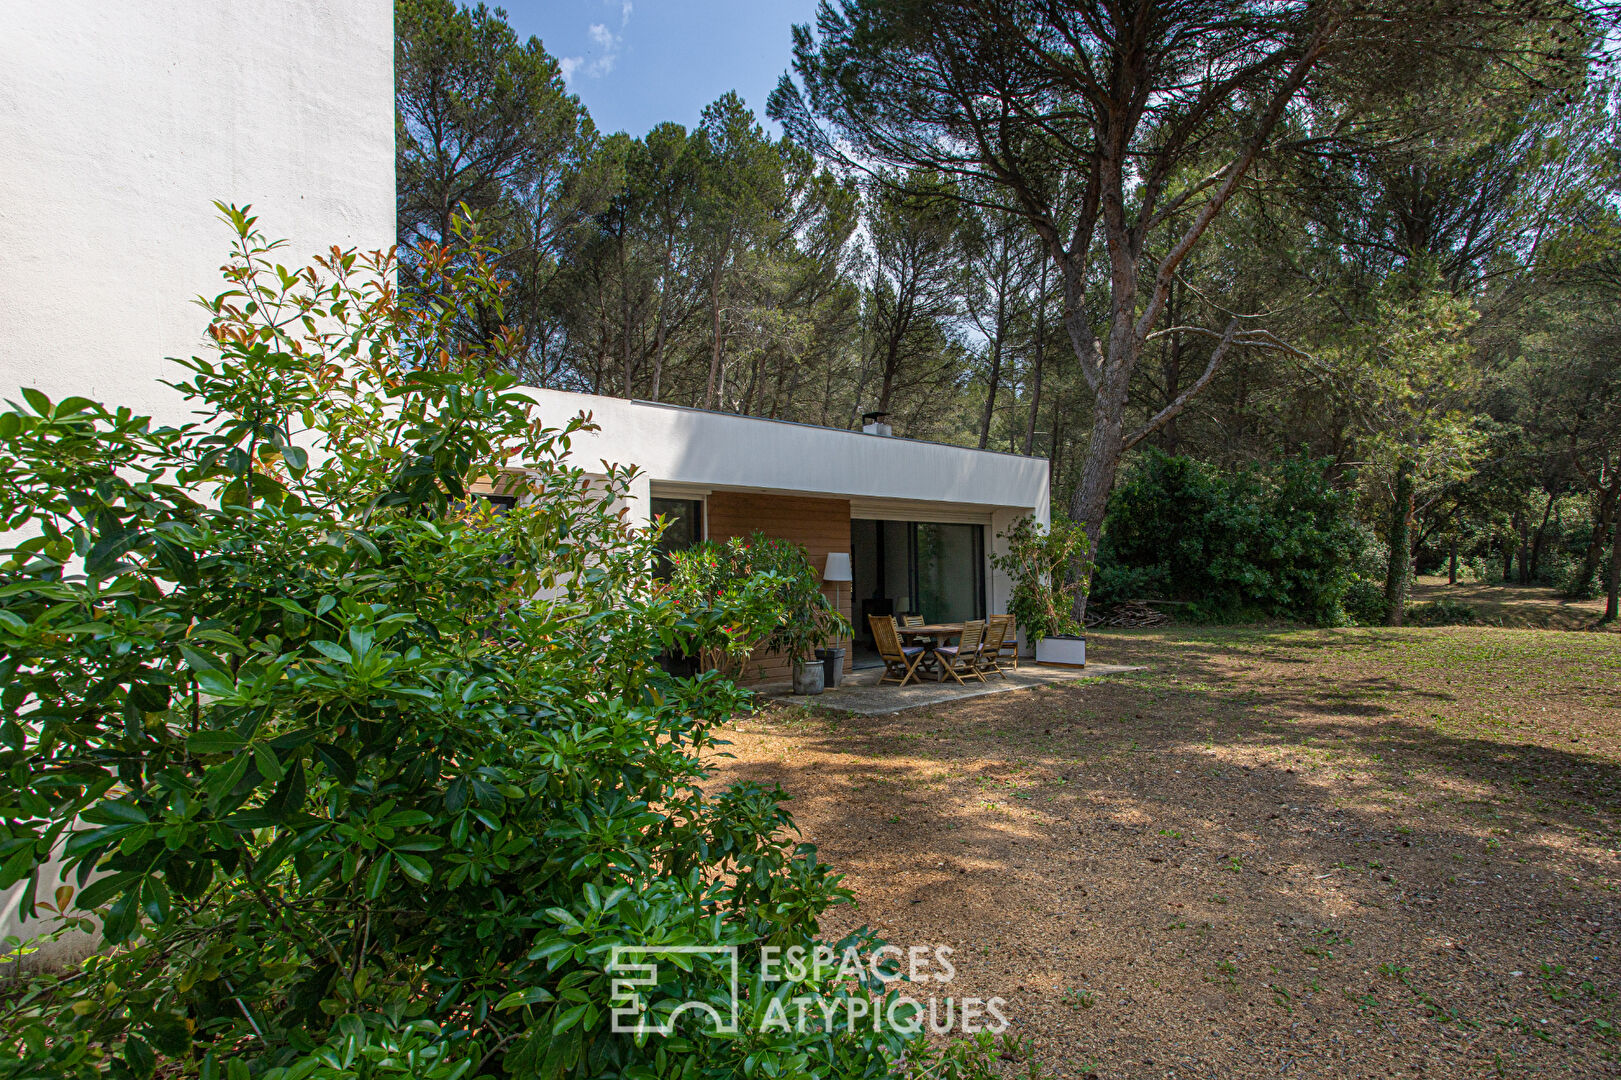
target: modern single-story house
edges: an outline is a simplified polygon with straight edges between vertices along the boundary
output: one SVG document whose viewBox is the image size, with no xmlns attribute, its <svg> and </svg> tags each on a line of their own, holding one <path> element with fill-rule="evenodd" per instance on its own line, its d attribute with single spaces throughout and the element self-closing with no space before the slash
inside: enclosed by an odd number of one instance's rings
<svg viewBox="0 0 1621 1080">
<path fill-rule="evenodd" d="M 574 439 L 575 462 L 633 464 L 642 470 L 632 489 L 630 513 L 644 522 L 659 514 L 672 521 L 665 540 L 675 546 L 706 539 L 723 540 L 757 531 L 802 543 L 820 570 L 831 553 L 850 555 L 850 582 L 828 581 L 825 587 L 857 629 L 856 648 L 847 650 L 846 666 L 860 661 L 868 614 L 920 613 L 929 621 L 958 621 L 1006 611 L 1012 584 L 989 561 L 1007 527 L 1022 514 L 1049 520 L 1049 466 L 1046 459 L 891 437 L 877 423 L 856 431 L 713 412 L 663 404 L 549 390 L 530 390 L 546 423 L 557 424 L 578 413 L 588 413 L 601 430 Z M 750 676 L 763 681 L 788 678 L 788 658 L 777 657 L 755 664 Z"/>
</svg>

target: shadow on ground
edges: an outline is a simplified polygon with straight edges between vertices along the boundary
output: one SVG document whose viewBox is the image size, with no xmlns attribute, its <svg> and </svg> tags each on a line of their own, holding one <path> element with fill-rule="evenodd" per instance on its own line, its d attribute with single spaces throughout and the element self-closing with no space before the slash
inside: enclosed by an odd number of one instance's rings
<svg viewBox="0 0 1621 1080">
<path fill-rule="evenodd" d="M 958 952 L 957 995 L 1008 998 L 1007 1015 L 1058 1075 L 1155 1076 L 1616 1075 L 1617 792 L 1621 787 L 1621 638 L 1519 630 L 1308 631 L 1224 630 L 1097 634 L 1092 649 L 1104 662 L 1150 665 L 1134 676 L 1012 693 L 888 716 L 831 718 L 781 707 L 741 725 L 715 779 L 782 782 L 802 830 L 847 877 L 860 906 L 830 913 L 823 930 L 833 936 L 865 921 L 900 945 L 949 945 Z"/>
</svg>

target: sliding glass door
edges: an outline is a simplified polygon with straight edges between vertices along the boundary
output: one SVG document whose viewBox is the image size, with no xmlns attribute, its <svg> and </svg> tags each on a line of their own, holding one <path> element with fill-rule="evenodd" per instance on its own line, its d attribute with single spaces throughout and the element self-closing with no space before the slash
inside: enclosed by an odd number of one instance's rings
<svg viewBox="0 0 1621 1080">
<path fill-rule="evenodd" d="M 928 622 L 958 622 L 984 617 L 982 525 L 915 523 L 913 527 L 916 608 Z"/>
<path fill-rule="evenodd" d="M 851 523 L 854 610 L 859 637 L 871 640 L 866 616 L 920 614 L 928 622 L 956 622 L 985 617 L 983 525 L 853 519 Z"/>
</svg>

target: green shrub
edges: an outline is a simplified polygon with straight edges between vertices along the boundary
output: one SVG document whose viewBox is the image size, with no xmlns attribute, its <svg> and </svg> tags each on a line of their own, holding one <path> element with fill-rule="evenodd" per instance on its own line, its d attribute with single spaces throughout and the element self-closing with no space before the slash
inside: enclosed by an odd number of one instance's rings
<svg viewBox="0 0 1621 1080">
<path fill-rule="evenodd" d="M 708 666 L 735 678 L 743 676 L 749 656 L 757 650 L 804 661 L 812 650 L 851 634 L 849 623 L 822 591 L 821 580 L 804 547 L 796 542 L 756 532 L 746 538 L 702 542 L 670 555 L 670 596 L 680 607 L 696 610 L 724 606 L 732 616 L 698 637 L 699 652 Z"/>
<path fill-rule="evenodd" d="M 1356 625 L 1366 626 L 1383 625 L 1386 621 L 1389 610 L 1389 604 L 1382 584 L 1362 577 L 1355 577 L 1348 585 L 1342 600 L 1342 606 L 1345 616 Z"/>
<path fill-rule="evenodd" d="M 1176 600 L 1192 604 L 1194 617 L 1223 618 L 1246 612 L 1331 624 L 1340 620 L 1354 565 L 1363 548 L 1361 533 L 1350 518 L 1350 495 L 1335 488 L 1327 474 L 1328 462 L 1303 458 L 1287 459 L 1266 473 L 1252 468 L 1224 474 L 1203 463 L 1150 449 L 1111 497 L 1092 593 L 1101 602 L 1135 599 Z"/>
<path fill-rule="evenodd" d="M 1382 584 L 1388 568 L 1389 554 L 1389 544 L 1385 538 L 1364 522 L 1357 521 L 1352 524 L 1357 538 L 1353 541 L 1356 550 L 1351 569 L 1354 577 Z"/>
<path fill-rule="evenodd" d="M 1550 585 L 1565 590 L 1578 575 L 1581 563 L 1579 558 L 1563 550 L 1554 549 L 1544 553 L 1540 561 L 1536 580 L 1540 584 Z"/>
<path fill-rule="evenodd" d="M 1558 585 L 1563 596 L 1568 599 L 1579 600 L 1592 600 L 1604 595 L 1607 584 L 1607 559 L 1601 560 L 1598 566 L 1587 566 L 1583 558 L 1571 558 Z"/>
<path fill-rule="evenodd" d="M 73 881 L 49 901 L 100 928 L 105 946 L 76 972 L 44 979 L 0 1005 L 0 1077 L 251 1077 L 880 1076 L 894 1067 L 906 1040 L 834 1018 L 825 1032 L 722 1035 L 687 1012 L 675 1038 L 650 1040 L 610 1032 L 612 945 L 736 945 L 746 1014 L 801 992 L 817 1003 L 870 991 L 826 973 L 762 978 L 760 947 L 812 943 L 819 913 L 847 896 L 809 846 L 794 846 L 779 792 L 748 784 L 706 794 L 700 760 L 740 692 L 715 674 L 677 680 L 654 662 L 738 615 L 725 602 L 680 609 L 651 585 L 653 541 L 618 512 L 630 472 L 591 481 L 565 454 L 583 420 L 545 428 L 502 370 L 507 334 L 471 344 L 457 336 L 468 310 L 498 320 L 501 297 L 474 239 L 458 263 L 430 249 L 423 256 L 424 295 L 396 298 L 388 258 L 340 254 L 305 272 L 282 271 L 242 210 L 226 211 L 238 235 L 225 293 L 208 304 L 219 356 L 188 361 L 179 389 L 203 417 L 185 428 L 160 428 L 126 410 L 23 391 L 26 406 L 0 414 L 0 516 L 33 536 L 0 553 L 0 887 L 27 880 L 24 908 L 38 916 L 37 868 L 61 850 Z M 645 1000 L 654 1011 L 726 994 L 724 964 L 663 965 Z M 525 501 L 501 517 L 466 505 L 467 481 L 521 463 Z"/>
<path fill-rule="evenodd" d="M 1007 554 L 992 554 L 991 563 L 1011 576 L 1012 584 L 1009 612 L 1031 643 L 1050 636 L 1081 633 L 1073 608 L 1077 595 L 1086 594 L 1089 582 L 1084 572 L 1090 546 L 1083 527 L 1056 513 L 1044 528 L 1032 516 L 1020 516 L 1001 537 L 1007 542 Z"/>
<path fill-rule="evenodd" d="M 1470 605 L 1450 598 L 1442 598 L 1430 602 L 1409 606 L 1404 613 L 1404 620 L 1408 625 L 1423 626 L 1467 625 L 1474 624 L 1479 616 L 1476 609 Z"/>
</svg>

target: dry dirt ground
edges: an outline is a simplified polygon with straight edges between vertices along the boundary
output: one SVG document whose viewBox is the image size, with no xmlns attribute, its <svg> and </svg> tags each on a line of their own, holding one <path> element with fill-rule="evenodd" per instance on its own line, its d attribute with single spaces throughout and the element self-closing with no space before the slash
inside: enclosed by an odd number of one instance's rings
<svg viewBox="0 0 1621 1080">
<path fill-rule="evenodd" d="M 954 996 L 1007 998 L 1006 1014 L 1048 1074 L 1070 1077 L 1592 1077 L 1621 1075 L 1621 892 L 1621 635 L 1466 627 L 1398 630 L 1181 629 L 1095 633 L 1089 645 L 1096 661 L 1149 665 L 1145 673 L 986 697 L 878 718 L 835 717 L 777 705 L 728 729 L 732 758 L 717 759 L 715 781 L 781 782 L 806 839 L 843 872 L 858 901 L 823 917 L 828 939 L 867 923 L 898 945 L 948 945 L 955 950 Z"/>
</svg>

